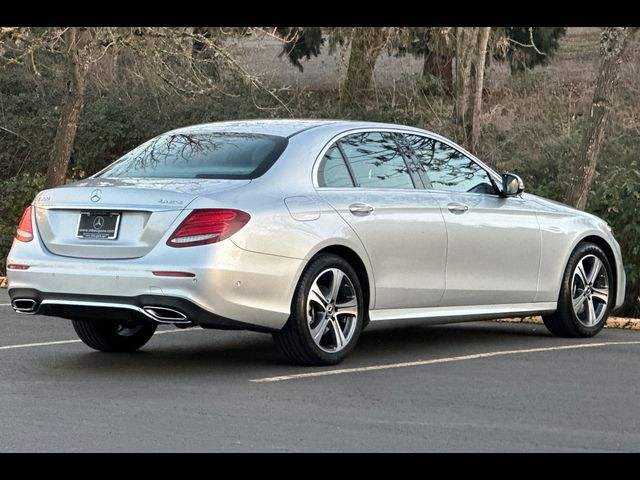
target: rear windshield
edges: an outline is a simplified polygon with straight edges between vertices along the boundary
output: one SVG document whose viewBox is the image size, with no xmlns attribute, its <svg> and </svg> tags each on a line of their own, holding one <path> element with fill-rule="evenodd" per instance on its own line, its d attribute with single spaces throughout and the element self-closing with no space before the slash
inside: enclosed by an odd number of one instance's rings
<svg viewBox="0 0 640 480">
<path fill-rule="evenodd" d="M 288 140 L 283 137 L 250 133 L 200 133 L 178 133 L 161 135 L 139 146 L 99 173 L 97 177 L 136 178 L 196 178 L 219 179 L 251 179 L 260 176 L 270 168 L 287 146 Z"/>
</svg>

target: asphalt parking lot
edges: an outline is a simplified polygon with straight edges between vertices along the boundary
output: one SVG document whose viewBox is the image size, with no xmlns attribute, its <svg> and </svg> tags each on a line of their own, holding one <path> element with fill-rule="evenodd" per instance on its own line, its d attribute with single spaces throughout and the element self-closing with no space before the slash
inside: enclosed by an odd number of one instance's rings
<svg viewBox="0 0 640 480">
<path fill-rule="evenodd" d="M 640 443 L 640 332 L 608 329 L 591 340 L 553 339 L 542 326 L 485 322 L 429 327 L 380 328 L 365 331 L 355 352 L 339 367 L 312 369 L 288 365 L 276 351 L 270 336 L 256 333 L 162 328 L 144 349 L 134 354 L 112 355 L 93 352 L 78 341 L 70 323 L 60 319 L 14 315 L 5 290 L 0 290 L 0 451 L 214 451 L 287 452 L 314 451 L 639 451 Z"/>
</svg>

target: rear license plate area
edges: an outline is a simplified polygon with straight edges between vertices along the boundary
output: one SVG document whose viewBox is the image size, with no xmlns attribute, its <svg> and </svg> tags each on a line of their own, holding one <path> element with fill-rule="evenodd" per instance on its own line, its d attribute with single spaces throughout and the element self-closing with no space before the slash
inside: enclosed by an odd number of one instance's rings
<svg viewBox="0 0 640 480">
<path fill-rule="evenodd" d="M 120 223 L 121 212 L 103 212 L 81 212 L 78 222 L 76 237 L 84 239 L 109 240 L 117 239 Z"/>
</svg>

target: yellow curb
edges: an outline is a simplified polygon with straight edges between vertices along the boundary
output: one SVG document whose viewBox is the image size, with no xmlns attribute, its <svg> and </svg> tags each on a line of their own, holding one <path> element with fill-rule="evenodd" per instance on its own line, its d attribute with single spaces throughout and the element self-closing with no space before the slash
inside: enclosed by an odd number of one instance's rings
<svg viewBox="0 0 640 480">
<path fill-rule="evenodd" d="M 621 317 L 610 317 L 607 321 L 606 328 L 612 328 L 627 329 L 640 330 L 640 319 Z M 530 317 L 507 318 L 496 320 L 497 322 L 516 323 L 543 324 L 543 319 L 539 316 L 528 316 Z"/>
</svg>

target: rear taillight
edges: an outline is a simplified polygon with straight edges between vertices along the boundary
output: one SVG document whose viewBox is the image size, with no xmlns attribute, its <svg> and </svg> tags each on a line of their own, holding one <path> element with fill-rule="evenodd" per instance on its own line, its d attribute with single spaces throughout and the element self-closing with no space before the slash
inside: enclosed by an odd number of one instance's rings
<svg viewBox="0 0 640 480">
<path fill-rule="evenodd" d="M 167 241 L 167 245 L 174 247 L 185 247 L 215 243 L 224 240 L 239 231 L 250 220 L 250 215 L 242 211 L 230 209 L 201 209 L 192 211 L 178 227 Z"/>
<path fill-rule="evenodd" d="M 29 242 L 33 239 L 32 216 L 32 206 L 28 206 L 23 213 L 17 228 L 15 238 L 22 242 Z"/>
</svg>

